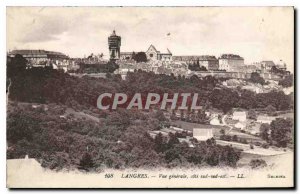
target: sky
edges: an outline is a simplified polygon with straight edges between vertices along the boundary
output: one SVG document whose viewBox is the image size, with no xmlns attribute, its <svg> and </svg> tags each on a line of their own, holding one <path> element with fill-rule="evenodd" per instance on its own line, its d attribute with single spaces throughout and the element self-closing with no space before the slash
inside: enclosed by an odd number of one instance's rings
<svg viewBox="0 0 300 194">
<path fill-rule="evenodd" d="M 218 58 L 221 54 L 228 53 L 237 54 L 244 57 L 246 64 L 266 60 L 272 60 L 276 62 L 282 59 L 287 65 L 289 70 L 293 72 L 294 62 L 294 14 L 293 7 L 168 7 L 7 7 L 7 51 L 18 49 L 40 49 L 63 52 L 71 57 L 80 57 L 87 56 L 92 53 L 97 54 L 103 53 L 105 58 L 108 58 L 108 46 L 107 39 L 114 29 L 122 39 L 121 52 L 140 51 L 146 51 L 152 43 L 157 50 L 164 51 L 168 48 L 174 55 L 214 55 Z"/>
</svg>

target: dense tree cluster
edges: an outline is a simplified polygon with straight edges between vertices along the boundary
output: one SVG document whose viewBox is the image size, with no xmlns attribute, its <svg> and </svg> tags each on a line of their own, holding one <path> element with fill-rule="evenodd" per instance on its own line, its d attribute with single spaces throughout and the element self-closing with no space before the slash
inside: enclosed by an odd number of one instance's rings
<svg viewBox="0 0 300 194">
<path fill-rule="evenodd" d="M 207 71 L 206 67 L 200 65 L 200 64 L 199 60 L 196 61 L 192 63 L 189 63 L 188 65 L 188 69 L 190 69 L 192 71 Z"/>
<path fill-rule="evenodd" d="M 147 56 L 145 52 L 139 52 L 137 53 L 133 53 L 132 55 L 132 59 L 136 61 L 137 62 L 147 62 Z"/>
<path fill-rule="evenodd" d="M 249 80 L 250 81 L 254 83 L 257 83 L 262 85 L 265 84 L 265 80 L 258 74 L 260 73 L 254 72 L 250 74 L 252 75 L 251 76 Z"/>
<path fill-rule="evenodd" d="M 293 136 L 291 134 L 293 130 L 293 121 L 290 119 L 276 118 L 276 119 L 272 121 L 270 125 L 268 124 L 262 124 L 260 127 L 260 135 L 262 138 L 263 139 L 272 144 L 275 143 L 276 146 L 281 147 L 287 147 L 288 144 L 292 142 L 291 136 L 292 138 Z"/>
<path fill-rule="evenodd" d="M 228 146 L 225 147 L 216 145 L 214 139 L 206 142 L 196 143 L 194 148 L 189 147 L 188 144 L 179 142 L 177 137 L 184 137 L 188 134 L 169 134 L 169 137 L 164 137 L 160 134 L 154 139 L 149 136 L 147 132 L 155 129 L 154 121 L 159 122 L 156 113 L 151 113 L 145 114 L 132 110 L 119 109 L 113 112 L 108 111 L 97 115 L 101 121 L 95 122 L 86 118 L 77 118 L 72 114 L 64 116 L 66 107 L 59 106 L 55 104 L 43 105 L 35 108 L 30 104 L 13 102 L 8 105 L 7 139 L 8 143 L 7 158 L 19 158 L 28 155 L 39 160 L 45 168 L 60 169 L 65 168 L 69 169 L 76 168 L 86 170 L 97 170 L 105 168 L 137 168 L 142 167 L 146 168 L 163 167 L 168 168 L 193 165 L 210 165 L 214 166 L 219 164 L 235 166 L 240 157 L 239 152 Z"/>
<path fill-rule="evenodd" d="M 294 81 L 293 75 L 288 75 L 283 78 L 285 79 L 280 80 L 278 84 L 281 85 L 286 88 L 288 87 L 292 87 L 293 85 L 293 79 Z"/>
<path fill-rule="evenodd" d="M 109 63 L 101 64 L 96 62 L 93 64 L 88 64 L 83 62 L 79 63 L 80 68 L 77 70 L 75 70 L 72 72 L 77 73 L 112 73 L 117 69 L 119 68 L 119 65 L 112 61 L 107 62 Z"/>
<path fill-rule="evenodd" d="M 85 107 L 96 107 L 97 98 L 101 94 L 106 92 L 111 93 L 121 92 L 125 93 L 129 96 L 133 96 L 137 91 L 146 97 L 149 92 L 161 94 L 166 93 L 170 94 L 179 93 L 199 93 L 198 101 L 201 106 L 211 106 L 227 112 L 233 108 L 243 108 L 248 109 L 265 108 L 271 105 L 277 110 L 287 110 L 293 108 L 293 96 L 284 94 L 283 92 L 274 91 L 267 93 L 261 93 L 257 94 L 247 90 L 234 90 L 226 88 L 218 88 L 216 87 L 221 81 L 211 76 L 200 78 L 193 76 L 189 78 L 169 76 L 167 75 L 157 75 L 151 72 L 144 72 L 140 71 L 129 73 L 125 81 L 118 75 L 110 75 L 107 79 L 99 78 L 94 78 L 86 76 L 81 78 L 71 76 L 61 71 L 54 70 L 50 68 L 32 68 L 24 71 L 16 76 L 10 76 L 9 79 L 11 82 L 10 87 L 9 98 L 16 101 L 46 103 L 52 102 L 70 106 L 74 108 L 85 109 Z"/>
</svg>

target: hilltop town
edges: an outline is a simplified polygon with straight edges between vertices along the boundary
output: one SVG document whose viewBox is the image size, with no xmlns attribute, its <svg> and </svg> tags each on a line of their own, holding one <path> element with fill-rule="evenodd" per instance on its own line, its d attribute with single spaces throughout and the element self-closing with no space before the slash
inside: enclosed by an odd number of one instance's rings
<svg viewBox="0 0 300 194">
<path fill-rule="evenodd" d="M 57 52 L 42 50 L 14 50 L 7 53 L 8 60 L 18 54 L 21 55 L 29 61 L 28 64 L 29 67 L 44 67 L 51 66 L 55 69 L 60 69 L 73 75 L 78 76 L 87 75 L 97 77 L 105 77 L 106 73 L 120 74 L 124 80 L 128 72 L 133 72 L 137 70 L 141 70 L 147 72 L 152 72 L 156 74 L 160 74 L 189 77 L 195 75 L 200 78 L 211 76 L 218 78 L 225 78 L 223 85 L 227 87 L 235 87 L 239 86 L 243 89 L 250 90 L 259 93 L 268 92 L 274 88 L 288 92 L 288 87 L 281 87 L 283 84 L 278 84 L 280 80 L 285 80 L 291 86 L 291 78 L 290 71 L 287 70 L 287 66 L 285 62 L 281 60 L 276 63 L 270 59 L 250 64 L 245 64 L 243 57 L 236 54 L 222 54 L 221 56 L 203 55 L 179 56 L 174 56 L 168 48 L 164 51 L 158 50 L 154 45 L 150 45 L 147 50 L 134 52 L 121 51 L 121 37 L 114 32 L 108 37 L 109 59 L 104 59 L 103 53 L 99 54 L 91 54 L 87 57 L 81 58 L 71 58 L 61 52 Z M 251 78 L 255 80 L 253 83 L 246 83 L 243 81 Z M 261 83 L 262 78 L 266 83 Z"/>
<path fill-rule="evenodd" d="M 94 169 L 106 167 L 110 168 L 139 167 L 153 167 L 160 166 L 169 168 L 188 165 L 227 165 L 233 167 L 246 165 L 255 168 L 272 164 L 272 156 L 282 155 L 293 151 L 293 120 L 294 116 L 293 87 L 293 75 L 287 69 L 287 65 L 282 61 L 275 63 L 271 59 L 251 64 L 245 64 L 243 57 L 236 54 L 181 56 L 173 56 L 171 49 L 159 50 L 153 44 L 143 51 L 121 51 L 121 37 L 114 31 L 108 38 L 109 60 L 105 60 L 102 54 L 92 54 L 84 58 L 71 58 L 62 53 L 43 50 L 13 50 L 7 54 L 8 81 L 7 85 L 8 99 L 8 158 L 21 158 L 26 155 L 38 159 L 43 166 L 51 169 L 68 168 Z M 102 92 L 122 92 L 132 95 L 137 91 L 146 96 L 147 92 L 171 93 L 198 92 L 202 110 L 175 110 L 168 108 L 160 111 L 155 105 L 149 110 L 100 110 L 96 108 L 96 99 Z M 45 145 L 51 145 L 51 151 L 47 150 Z M 18 128 L 26 126 L 25 132 Z M 99 151 L 99 147 L 106 148 Z M 128 158 L 129 153 L 133 158 Z"/>
</svg>

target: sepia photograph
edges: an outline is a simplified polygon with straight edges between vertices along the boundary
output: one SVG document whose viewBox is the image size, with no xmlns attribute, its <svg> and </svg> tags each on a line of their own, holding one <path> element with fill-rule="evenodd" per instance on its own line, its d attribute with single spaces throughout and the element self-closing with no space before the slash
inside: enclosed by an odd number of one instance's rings
<svg viewBox="0 0 300 194">
<path fill-rule="evenodd" d="M 53 6 L 6 6 L 6 188 L 227 188 L 295 188 L 295 91 L 294 87 L 295 69 L 295 10 L 293 6 L 263 7 L 199 7 L 195 6 L 179 7 L 147 7 Z"/>
</svg>

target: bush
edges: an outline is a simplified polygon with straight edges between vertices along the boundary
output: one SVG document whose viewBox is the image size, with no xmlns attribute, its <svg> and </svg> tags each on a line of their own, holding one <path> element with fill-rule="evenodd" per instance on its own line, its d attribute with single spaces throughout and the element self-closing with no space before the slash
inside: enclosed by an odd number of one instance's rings
<svg viewBox="0 0 300 194">
<path fill-rule="evenodd" d="M 267 166 L 267 163 L 262 159 L 252 159 L 249 164 L 249 166 L 253 169 L 263 168 Z"/>
<path fill-rule="evenodd" d="M 86 152 L 82 157 L 80 161 L 79 168 L 80 169 L 82 169 L 88 171 L 92 168 L 94 167 L 94 163 L 90 154 Z"/>
<path fill-rule="evenodd" d="M 269 147 L 269 145 L 265 143 L 263 145 L 262 143 L 262 147 L 265 149 L 268 149 Z"/>
</svg>

